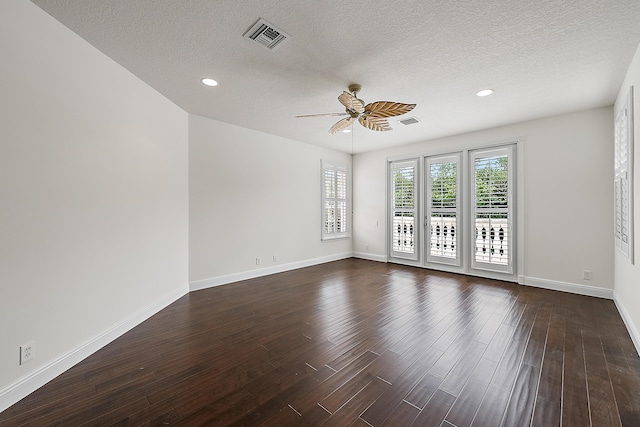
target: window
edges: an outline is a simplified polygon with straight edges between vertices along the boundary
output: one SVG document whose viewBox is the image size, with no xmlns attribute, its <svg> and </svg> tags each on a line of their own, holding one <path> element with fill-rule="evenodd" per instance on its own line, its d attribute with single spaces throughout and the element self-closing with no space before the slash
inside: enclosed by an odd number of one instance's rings
<svg viewBox="0 0 640 427">
<path fill-rule="evenodd" d="M 616 115 L 615 126 L 614 168 L 615 178 L 614 182 L 615 200 L 615 244 L 622 254 L 633 262 L 633 204 L 632 198 L 633 194 L 632 166 L 633 132 L 633 87 L 630 87 L 628 95 L 623 105 Z"/>
<path fill-rule="evenodd" d="M 391 211 L 392 218 L 391 225 L 391 250 L 394 257 L 416 260 L 418 259 L 417 238 L 418 232 L 416 220 L 417 216 L 417 160 L 393 162 L 390 165 Z"/>
<path fill-rule="evenodd" d="M 347 165 L 322 160 L 321 164 L 322 176 L 322 239 L 329 239 L 345 237 L 349 237 L 350 224 L 349 211 L 349 181 Z"/>
</svg>

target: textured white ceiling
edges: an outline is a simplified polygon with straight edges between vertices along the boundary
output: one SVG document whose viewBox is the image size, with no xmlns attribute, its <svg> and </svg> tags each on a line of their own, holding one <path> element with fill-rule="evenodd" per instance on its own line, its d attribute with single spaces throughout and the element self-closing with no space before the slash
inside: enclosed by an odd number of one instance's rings
<svg viewBox="0 0 640 427">
<path fill-rule="evenodd" d="M 250 0 L 32 0 L 35 4 L 190 113 L 297 140 L 349 152 L 352 148 L 352 134 L 327 134 L 336 117 L 296 119 L 294 115 L 343 111 L 336 98 L 351 83 L 359 83 L 364 87 L 358 96 L 366 101 L 393 101 L 418 104 L 411 114 L 421 121 L 408 127 L 397 122 L 406 116 L 391 119 L 393 132 L 374 132 L 354 124 L 353 148 L 356 153 L 477 130 L 535 118 L 612 104 L 640 39 L 640 0 L 475 0 L 437 1 L 401 0 L 382 2 L 367 0 L 300 0 L 278 1 Z M 273 52 L 242 37 L 244 33 L 258 18 L 262 17 L 292 36 Z M 215 88 L 204 87 L 199 80 L 208 75 L 221 83 Z M 485 87 L 496 90 L 493 96 L 479 98 L 474 94 Z"/>
</svg>

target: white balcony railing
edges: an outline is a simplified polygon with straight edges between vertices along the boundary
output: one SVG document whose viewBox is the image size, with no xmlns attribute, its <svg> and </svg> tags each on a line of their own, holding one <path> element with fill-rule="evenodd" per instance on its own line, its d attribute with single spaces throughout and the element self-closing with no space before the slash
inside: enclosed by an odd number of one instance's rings
<svg viewBox="0 0 640 427">
<path fill-rule="evenodd" d="M 510 252 L 509 243 L 509 221 L 505 218 L 490 218 L 477 218 L 475 222 L 474 239 L 475 243 L 474 252 L 475 260 L 479 262 L 503 265 L 508 265 Z M 457 243 L 459 228 L 455 216 L 432 216 L 430 221 L 427 238 L 429 243 L 429 249 L 432 256 L 455 258 L 459 249 Z M 393 218 L 392 233 L 392 248 L 394 252 L 410 254 L 416 253 L 416 228 L 413 216 L 397 216 Z"/>
</svg>

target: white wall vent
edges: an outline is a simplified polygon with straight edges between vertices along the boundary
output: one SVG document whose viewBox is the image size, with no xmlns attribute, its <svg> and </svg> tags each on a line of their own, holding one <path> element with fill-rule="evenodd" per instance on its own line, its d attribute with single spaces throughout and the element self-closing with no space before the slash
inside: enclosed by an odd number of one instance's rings
<svg viewBox="0 0 640 427">
<path fill-rule="evenodd" d="M 244 37 L 250 39 L 263 46 L 271 50 L 273 50 L 291 36 L 264 20 L 261 18 L 244 34 Z"/>
<path fill-rule="evenodd" d="M 414 124 L 420 122 L 414 117 L 409 117 L 398 121 L 404 125 L 409 125 Z"/>
</svg>

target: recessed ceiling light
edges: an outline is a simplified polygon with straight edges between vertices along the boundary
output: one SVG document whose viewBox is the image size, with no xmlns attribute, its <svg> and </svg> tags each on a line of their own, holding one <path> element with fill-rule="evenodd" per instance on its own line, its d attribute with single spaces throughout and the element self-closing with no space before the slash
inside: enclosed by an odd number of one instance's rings
<svg viewBox="0 0 640 427">
<path fill-rule="evenodd" d="M 344 133 L 350 133 L 352 132 L 351 129 L 345 129 L 341 131 Z"/>
<path fill-rule="evenodd" d="M 490 95 L 494 92 L 493 91 L 492 89 L 484 89 L 486 90 L 482 90 L 476 93 L 477 96 L 482 97 Z"/>
<path fill-rule="evenodd" d="M 213 87 L 218 85 L 218 83 L 216 80 L 209 78 L 204 78 L 201 80 L 203 84 Z"/>
</svg>

